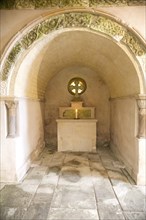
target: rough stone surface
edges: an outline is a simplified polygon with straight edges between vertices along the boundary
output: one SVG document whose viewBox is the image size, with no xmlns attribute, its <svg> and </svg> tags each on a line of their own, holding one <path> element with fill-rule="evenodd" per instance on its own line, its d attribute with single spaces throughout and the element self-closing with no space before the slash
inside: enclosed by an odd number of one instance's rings
<svg viewBox="0 0 146 220">
<path fill-rule="evenodd" d="M 41 156 L 35 161 L 24 179 L 21 183 L 12 185 L 8 184 L 1 184 L 0 199 L 1 206 L 0 219 L 5 220 L 67 220 L 87 220 L 105 220 L 109 219 L 120 220 L 146 220 L 145 207 L 146 190 L 144 186 L 137 186 L 131 183 L 123 172 L 124 167 L 119 165 L 117 169 L 111 169 L 115 161 L 119 164 L 118 160 L 113 155 L 108 148 L 103 148 L 94 153 L 70 152 L 51 152 L 47 149 L 44 150 Z M 106 167 L 109 161 L 111 166 L 109 170 Z"/>
</svg>

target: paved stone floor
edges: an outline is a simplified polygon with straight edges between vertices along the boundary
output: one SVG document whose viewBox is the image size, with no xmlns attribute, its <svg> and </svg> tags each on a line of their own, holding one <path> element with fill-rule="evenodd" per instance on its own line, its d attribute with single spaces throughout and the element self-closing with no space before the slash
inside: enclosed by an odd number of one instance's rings
<svg viewBox="0 0 146 220">
<path fill-rule="evenodd" d="M 1 220 L 11 219 L 12 220 L 27 220 L 31 219 L 36 220 L 118 220 L 146 220 L 146 206 L 145 202 L 146 196 L 144 186 L 136 186 L 126 172 L 123 165 L 117 160 L 108 148 L 97 149 L 99 150 L 95 153 L 91 153 L 51 152 L 46 148 L 37 160 L 33 164 L 22 182 L 18 184 L 4 185 L 6 186 L 1 185 L 2 188 L 0 192 L 1 204 Z"/>
</svg>

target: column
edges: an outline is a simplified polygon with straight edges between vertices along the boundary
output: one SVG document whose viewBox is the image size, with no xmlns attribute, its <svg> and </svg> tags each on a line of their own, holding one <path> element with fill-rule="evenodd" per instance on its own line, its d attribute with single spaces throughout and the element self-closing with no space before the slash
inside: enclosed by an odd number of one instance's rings
<svg viewBox="0 0 146 220">
<path fill-rule="evenodd" d="M 15 137 L 17 132 L 17 124 L 16 115 L 18 102 L 16 101 L 5 101 L 5 103 L 7 111 L 7 137 Z"/>
<path fill-rule="evenodd" d="M 146 138 L 146 95 L 139 95 L 138 99 L 137 97 L 137 102 L 139 110 L 139 117 L 138 132 L 138 138 Z"/>
<path fill-rule="evenodd" d="M 137 157 L 138 161 L 137 174 L 137 184 L 140 185 L 145 185 L 146 183 L 146 167 L 145 169 L 146 163 L 146 95 L 139 95 L 138 99 L 137 97 L 137 102 L 139 110 L 139 114 L 138 131 L 138 137 L 137 142 L 138 140 L 137 151 Z"/>
</svg>

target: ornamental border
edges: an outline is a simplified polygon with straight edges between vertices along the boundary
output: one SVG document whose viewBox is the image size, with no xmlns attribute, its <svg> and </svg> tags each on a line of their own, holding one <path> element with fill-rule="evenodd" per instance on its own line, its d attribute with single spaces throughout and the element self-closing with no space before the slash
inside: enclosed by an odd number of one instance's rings
<svg viewBox="0 0 146 220">
<path fill-rule="evenodd" d="M 114 7 L 121 6 L 145 6 L 145 0 L 97 0 L 73 0 L 31 0 L 2 0 L 0 3 L 0 8 L 5 9 L 15 9 L 19 10 L 24 9 L 33 9 L 31 10 L 38 9 L 50 9 L 55 8 L 74 7 L 111 7 L 116 6 Z"/>
</svg>

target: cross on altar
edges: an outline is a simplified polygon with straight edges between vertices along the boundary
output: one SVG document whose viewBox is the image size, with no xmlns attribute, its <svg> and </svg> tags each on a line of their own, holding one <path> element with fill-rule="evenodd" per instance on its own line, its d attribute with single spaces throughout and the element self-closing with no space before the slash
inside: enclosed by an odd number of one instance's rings
<svg viewBox="0 0 146 220">
<path fill-rule="evenodd" d="M 76 100 L 79 99 L 79 95 L 80 95 L 85 92 L 87 85 L 86 87 L 86 83 L 83 79 L 79 78 L 74 78 L 70 80 L 68 84 L 68 91 L 73 95 L 74 95 Z"/>
</svg>

